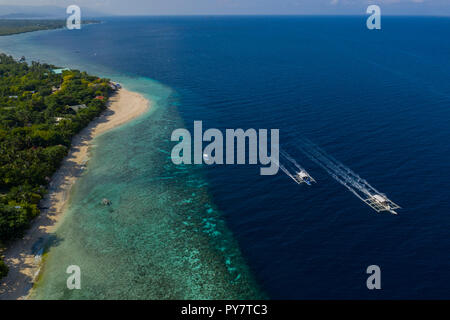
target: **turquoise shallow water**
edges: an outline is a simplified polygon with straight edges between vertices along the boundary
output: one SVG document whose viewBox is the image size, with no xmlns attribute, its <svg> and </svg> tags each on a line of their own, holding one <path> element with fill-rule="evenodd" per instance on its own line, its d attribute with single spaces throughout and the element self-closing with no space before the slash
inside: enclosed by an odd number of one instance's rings
<svg viewBox="0 0 450 320">
<path fill-rule="evenodd" d="M 120 74 L 98 64 L 94 66 L 71 57 L 70 53 L 41 46 L 30 46 L 27 38 L 34 35 L 15 36 L 5 45 L 0 43 L 0 49 L 19 56 L 24 52 L 33 52 L 30 58 L 61 65 L 74 67 L 119 81 L 128 89 L 141 93 L 152 101 L 152 109 L 145 115 L 129 123 L 97 137 L 93 142 L 88 168 L 72 189 L 70 203 L 60 226 L 48 246 L 48 251 L 38 284 L 31 295 L 33 299 L 204 299 L 212 298 L 227 299 L 254 298 L 263 297 L 254 281 L 234 239 L 208 193 L 208 185 L 198 168 L 173 165 L 170 159 L 170 133 L 184 124 L 176 111 L 177 94 L 171 89 L 151 79 Z M 68 290 L 66 286 L 66 268 L 70 265 L 78 265 L 81 270 L 81 290 Z M 109 207 L 101 206 L 102 198 L 109 198 L 113 204 Z"/>
</svg>

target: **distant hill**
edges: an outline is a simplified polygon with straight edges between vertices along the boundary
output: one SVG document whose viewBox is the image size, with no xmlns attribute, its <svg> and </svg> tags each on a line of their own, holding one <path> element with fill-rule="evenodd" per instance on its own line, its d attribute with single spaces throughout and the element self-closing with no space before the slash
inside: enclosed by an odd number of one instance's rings
<svg viewBox="0 0 450 320">
<path fill-rule="evenodd" d="M 67 17 L 66 11 L 66 7 L 50 6 L 24 6 L 4 5 L 0 5 L 0 19 L 61 19 L 65 20 Z M 89 18 L 106 16 L 107 14 L 99 12 L 86 8 L 82 8 L 82 18 Z"/>
</svg>

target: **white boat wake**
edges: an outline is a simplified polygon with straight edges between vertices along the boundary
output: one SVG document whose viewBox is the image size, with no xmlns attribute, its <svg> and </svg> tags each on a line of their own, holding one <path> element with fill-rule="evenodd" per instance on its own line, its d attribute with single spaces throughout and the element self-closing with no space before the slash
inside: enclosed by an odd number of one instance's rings
<svg viewBox="0 0 450 320">
<path fill-rule="evenodd" d="M 364 179 L 330 155 L 306 138 L 301 138 L 298 146 L 299 150 L 307 156 L 311 160 L 321 167 L 338 182 L 344 186 L 356 196 L 371 207 L 378 212 L 383 211 L 388 211 L 394 214 L 397 213 L 393 210 L 400 208 L 397 204 L 388 199 L 385 195 L 381 193 L 372 186 Z"/>
<path fill-rule="evenodd" d="M 284 165 L 277 163 L 277 164 L 282 171 L 291 178 L 298 184 L 305 183 L 311 186 L 311 182 L 316 182 L 307 172 L 304 168 L 299 165 L 286 151 L 280 149 L 280 160 L 284 160 Z"/>
</svg>

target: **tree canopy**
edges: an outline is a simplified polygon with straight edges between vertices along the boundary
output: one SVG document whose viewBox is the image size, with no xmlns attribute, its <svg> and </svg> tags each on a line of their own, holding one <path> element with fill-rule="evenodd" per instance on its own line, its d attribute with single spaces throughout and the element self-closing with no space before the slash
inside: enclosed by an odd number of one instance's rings
<svg viewBox="0 0 450 320">
<path fill-rule="evenodd" d="M 106 108 L 107 99 L 111 93 L 108 79 L 102 79 L 77 70 L 65 70 L 58 74 L 54 72 L 55 66 L 33 62 L 29 64 L 23 58 L 18 61 L 4 54 L 0 54 L 0 246 L 4 246 L 9 241 L 22 235 L 32 219 L 39 214 L 39 203 L 45 194 L 48 183 L 70 148 L 73 136 L 86 126 Z M 6 272 L 0 263 L 0 275 Z M 102 95 L 105 99 L 95 99 Z M 71 108 L 71 106 L 83 106 L 78 108 Z"/>
</svg>

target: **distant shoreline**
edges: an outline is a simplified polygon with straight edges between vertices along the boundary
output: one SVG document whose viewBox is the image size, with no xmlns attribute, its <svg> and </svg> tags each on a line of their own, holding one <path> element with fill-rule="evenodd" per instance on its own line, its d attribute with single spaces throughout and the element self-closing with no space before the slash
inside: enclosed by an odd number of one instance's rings
<svg viewBox="0 0 450 320">
<path fill-rule="evenodd" d="M 39 31 L 51 30 L 66 29 L 66 21 L 58 19 L 14 19 L 0 18 L 0 36 L 7 36 Z M 99 24 L 103 21 L 96 20 L 83 20 L 81 25 Z"/>
<path fill-rule="evenodd" d="M 139 94 L 122 88 L 109 99 L 108 107 L 101 116 L 94 120 L 77 135 L 73 138 L 70 151 L 58 170 L 53 176 L 49 185 L 49 192 L 41 202 L 41 206 L 48 209 L 43 209 L 40 214 L 33 222 L 23 238 L 13 242 L 4 252 L 4 260 L 10 269 L 7 276 L 1 280 L 0 295 L 0 300 L 26 299 L 29 294 L 40 271 L 42 254 L 48 240 L 61 221 L 70 196 L 70 192 L 78 177 L 80 177 L 89 158 L 89 150 L 92 140 L 103 133 L 117 127 L 138 117 L 147 112 L 151 106 L 150 101 Z"/>
</svg>

